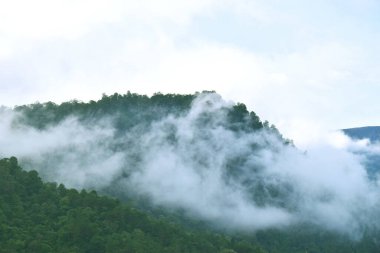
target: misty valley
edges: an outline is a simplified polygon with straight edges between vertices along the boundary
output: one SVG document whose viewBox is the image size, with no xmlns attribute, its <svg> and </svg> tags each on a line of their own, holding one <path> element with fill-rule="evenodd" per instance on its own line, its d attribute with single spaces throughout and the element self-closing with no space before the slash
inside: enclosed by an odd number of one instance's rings
<svg viewBox="0 0 380 253">
<path fill-rule="evenodd" d="M 205 91 L 190 95 L 165 94 L 157 93 L 150 97 L 133 93 L 105 95 L 98 101 L 81 102 L 75 100 L 58 104 L 51 102 L 0 108 L 0 252 L 48 253 L 143 253 L 147 252 L 168 253 L 251 253 L 319 253 L 380 252 L 380 137 L 380 128 L 374 127 L 341 130 L 336 133 L 348 143 L 343 149 L 322 143 L 307 150 L 300 149 L 273 125 L 261 119 L 243 104 L 225 100 L 215 92 Z"/>
</svg>

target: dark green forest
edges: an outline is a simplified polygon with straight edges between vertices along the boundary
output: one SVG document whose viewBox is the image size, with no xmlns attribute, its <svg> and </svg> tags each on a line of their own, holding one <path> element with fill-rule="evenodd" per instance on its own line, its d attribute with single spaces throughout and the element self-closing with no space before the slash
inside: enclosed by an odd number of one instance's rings
<svg viewBox="0 0 380 253">
<path fill-rule="evenodd" d="M 62 252 L 63 253 L 73 252 L 100 253 L 104 252 L 115 253 L 145 253 L 209 252 L 228 253 L 236 252 L 241 253 L 264 252 L 260 247 L 247 241 L 234 239 L 230 237 L 206 231 L 204 232 L 187 230 L 177 224 L 170 222 L 164 218 L 160 219 L 138 210 L 131 206 L 109 197 L 99 195 L 94 191 L 68 189 L 61 184 L 43 182 L 36 171 L 25 172 L 19 167 L 16 157 L 0 159 L 0 252 L 9 253 L 17 252 L 34 253 Z"/>
<path fill-rule="evenodd" d="M 16 157 L 0 159 L 0 252 L 8 253 L 17 252 L 84 252 L 88 253 L 107 252 L 133 253 L 152 252 L 173 252 L 238 253 L 259 252 L 282 253 L 329 252 L 333 253 L 380 252 L 380 233 L 367 229 L 359 239 L 352 239 L 346 235 L 328 231 L 314 224 L 299 224 L 279 229 L 269 229 L 254 231 L 244 231 L 230 230 L 181 213 L 152 205 L 149 200 L 138 198 L 131 194 L 122 195 L 112 187 L 106 188 L 97 193 L 92 189 L 67 189 L 63 184 L 45 181 L 43 175 L 39 175 L 35 170 L 25 171 L 19 166 Z M 150 97 L 133 93 L 105 95 L 98 101 L 83 102 L 74 100 L 60 104 L 51 102 L 17 106 L 12 110 L 18 113 L 13 123 L 14 128 L 29 126 L 41 131 L 57 125 L 72 116 L 87 125 L 96 125 L 105 118 L 110 122 L 115 130 L 114 139 L 131 131 L 139 133 L 152 128 L 152 123 L 169 115 L 179 116 L 188 113 L 197 96 L 215 92 L 205 92 L 189 95 L 163 94 L 157 93 Z M 226 118 L 223 127 L 237 134 L 265 131 L 270 132 L 285 145 L 293 146 L 292 141 L 283 137 L 276 127 L 260 119 L 255 112 L 250 112 L 244 104 L 238 103 L 222 109 Z M 263 205 L 270 203 L 268 199 L 279 199 L 287 194 L 274 187 L 272 191 L 264 191 L 261 186 L 247 180 L 242 183 L 251 191 L 252 200 Z M 244 158 L 236 157 L 226 165 L 230 172 L 225 177 L 238 178 L 240 171 L 234 168 L 237 164 L 246 162 Z M 200 128 L 215 127 L 212 116 L 205 113 L 196 121 Z M 123 150 L 129 143 L 116 142 L 108 148 L 115 150 Z M 276 205 L 287 206 L 286 199 Z M 168 141 L 175 141 L 173 136 L 169 136 Z M 265 148 L 265 143 L 260 147 L 251 148 Z M 55 166 L 53 161 L 49 166 Z"/>
<path fill-rule="evenodd" d="M 98 101 L 91 101 L 87 103 L 75 100 L 63 103 L 58 105 L 52 102 L 42 103 L 37 103 L 15 107 L 14 111 L 22 113 L 19 118 L 20 123 L 32 126 L 39 129 L 43 129 L 59 123 L 68 117 L 75 117 L 84 122 L 91 123 L 96 122 L 104 117 L 108 117 L 112 120 L 113 124 L 119 131 L 124 132 L 138 125 L 143 125 L 147 127 L 154 121 L 168 115 L 179 115 L 187 113 L 190 109 L 193 101 L 200 93 L 192 95 L 166 94 L 157 93 L 150 97 L 129 92 L 123 95 L 116 93 L 109 96 L 105 95 Z M 228 127 L 237 131 L 253 131 L 265 128 L 271 129 L 280 134 L 274 125 L 269 125 L 268 121 L 262 122 L 254 112 L 249 112 L 244 104 L 238 103 L 228 110 L 227 114 L 229 125 Z M 205 91 L 200 94 L 216 93 L 212 91 Z"/>
</svg>

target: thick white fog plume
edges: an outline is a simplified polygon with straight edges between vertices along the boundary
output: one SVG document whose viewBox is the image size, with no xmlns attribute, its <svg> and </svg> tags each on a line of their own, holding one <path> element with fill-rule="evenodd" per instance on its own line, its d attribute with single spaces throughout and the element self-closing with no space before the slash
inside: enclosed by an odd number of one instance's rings
<svg viewBox="0 0 380 253">
<path fill-rule="evenodd" d="M 109 148 L 113 134 L 112 128 L 100 122 L 98 126 L 82 126 L 75 118 L 69 118 L 57 126 L 43 131 L 17 124 L 14 124 L 14 120 L 18 115 L 8 111 L 2 113 L 0 121 L 0 153 L 2 157 L 7 157 L 12 155 L 18 157 L 26 168 L 38 170 L 42 176 L 49 180 L 61 182 L 65 183 L 67 186 L 79 188 L 86 187 L 105 187 L 111 182 L 114 175 L 120 170 L 120 166 L 122 162 L 122 154 L 113 152 Z"/>
<path fill-rule="evenodd" d="M 149 197 L 153 203 L 170 208 L 185 210 L 188 215 L 214 222 L 219 225 L 235 229 L 254 230 L 274 227 L 278 228 L 303 223 L 311 223 L 326 229 L 337 231 L 353 236 L 360 235 L 365 228 L 378 228 L 376 221 L 379 216 L 380 190 L 377 174 L 370 178 L 364 165 L 365 157 L 359 150 L 377 152 L 375 146 L 367 142 L 354 142 L 340 132 L 335 142 L 324 141 L 303 152 L 290 145 L 285 145 L 279 137 L 268 129 L 254 132 L 233 131 L 226 126 L 226 112 L 233 104 L 224 101 L 216 94 L 201 94 L 194 102 L 189 112 L 180 116 L 169 115 L 152 123 L 148 129 L 134 128 L 124 135 L 116 135 L 112 125 L 105 119 L 92 126 L 87 126 L 72 117 L 58 125 L 42 131 L 16 123 L 18 115 L 10 111 L 2 111 L 0 121 L 0 156 L 16 156 L 25 168 L 38 170 L 44 178 L 60 182 L 76 188 L 94 188 L 100 190 L 107 188 L 118 187 L 118 191 Z"/>
</svg>

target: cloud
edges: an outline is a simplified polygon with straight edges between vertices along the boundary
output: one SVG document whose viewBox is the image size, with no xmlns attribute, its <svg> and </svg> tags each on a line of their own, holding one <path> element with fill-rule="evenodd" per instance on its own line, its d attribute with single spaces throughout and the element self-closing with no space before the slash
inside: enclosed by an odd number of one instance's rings
<svg viewBox="0 0 380 253">
<path fill-rule="evenodd" d="M 34 39 L 48 39 L 52 37 L 68 39 L 75 39 L 96 28 L 96 26 L 113 23 L 128 21 L 135 21 L 152 24 L 154 22 L 169 21 L 185 24 L 197 13 L 216 2 L 212 0 L 201 1 L 197 0 L 193 1 L 179 1 L 167 0 L 159 2 L 150 0 L 136 2 L 132 1 L 109 0 L 111 1 L 98 0 L 90 1 L 86 0 L 72 1 L 55 0 L 51 1 L 41 0 L 37 0 L 32 2 L 24 0 L 16 0 L 11 2 L 3 0 L 0 4 L 0 31 L 11 38 Z"/>
<path fill-rule="evenodd" d="M 227 98 L 245 103 L 259 114 L 277 125 L 290 138 L 302 142 L 300 135 L 308 137 L 292 127 L 300 123 L 325 129 L 379 124 L 375 113 L 379 110 L 376 94 L 379 86 L 378 55 L 379 51 L 376 19 L 379 6 L 375 1 L 357 2 L 321 1 L 310 4 L 298 0 L 285 2 L 256 0 L 222 1 L 209 0 L 205 1 L 121 1 L 117 0 L 75 1 L 32 1 L 0 1 L 0 99 L 2 104 L 11 105 L 52 100 L 59 102 L 76 98 L 82 100 L 98 99 L 102 93 L 124 93 L 128 90 L 148 94 L 159 91 L 164 92 L 190 93 L 203 90 L 216 90 Z"/>
<path fill-rule="evenodd" d="M 104 1 L 88 1 L 84 0 L 76 1 L 66 1 L 56 0 L 52 1 L 38 0 L 33 2 L 22 0 L 10 1 L 2 1 L 0 7 L 0 17 L 1 22 L 0 29 L 3 33 L 11 37 L 17 37 L 25 39 L 44 39 L 52 37 L 74 38 L 81 35 L 85 32 L 93 25 L 105 22 L 111 22 L 117 20 L 121 14 L 118 10 L 118 1 L 109 1 L 109 5 Z"/>
<path fill-rule="evenodd" d="M 110 143 L 110 139 L 113 135 L 113 129 L 99 122 L 97 126 L 85 126 L 73 118 L 69 118 L 56 127 L 42 131 L 16 123 L 19 116 L 8 110 L 1 112 L 0 131 L 0 137 L 1 155 L 9 156 L 13 154 L 20 157 L 28 169 L 38 169 L 43 177 L 53 181 L 64 182 L 67 186 L 79 188 L 84 187 L 104 187 L 111 183 L 112 178 L 120 168 L 122 157 L 119 153 L 108 150 Z M 104 168 L 107 168 L 107 177 L 103 178 Z"/>
<path fill-rule="evenodd" d="M 0 128 L 0 155 L 5 156 L 16 155 L 27 169 L 37 169 L 45 179 L 61 182 L 77 188 L 87 188 L 116 193 L 120 196 L 136 195 L 149 198 L 153 204 L 183 211 L 187 214 L 232 229 L 253 230 L 271 228 L 280 228 L 303 223 L 313 224 L 325 229 L 339 232 L 359 239 L 364 228 L 377 228 L 379 224 L 374 222 L 380 202 L 377 197 L 380 189 L 376 178 L 369 177 L 360 152 L 370 148 L 368 143 L 357 143 L 340 134 L 334 135 L 335 139 L 345 139 L 336 143 L 323 139 L 309 146 L 306 152 L 283 144 L 279 138 L 269 131 L 243 132 L 234 132 L 229 129 L 226 120 L 226 111 L 234 104 L 223 100 L 216 94 L 199 96 L 187 113 L 179 115 L 164 115 L 147 127 L 136 126 L 123 135 L 115 135 L 111 121 L 105 118 L 90 126 L 71 117 L 58 125 L 40 131 L 15 122 L 19 116 L 8 111 L 2 113 Z"/>
</svg>

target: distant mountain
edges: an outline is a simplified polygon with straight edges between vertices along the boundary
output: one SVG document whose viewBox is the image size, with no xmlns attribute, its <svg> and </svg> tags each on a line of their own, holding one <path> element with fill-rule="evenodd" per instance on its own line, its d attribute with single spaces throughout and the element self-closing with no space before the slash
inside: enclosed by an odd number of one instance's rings
<svg viewBox="0 0 380 253">
<path fill-rule="evenodd" d="M 350 128 L 346 129 L 342 129 L 343 132 L 352 138 L 357 139 L 368 139 L 372 142 L 380 141 L 380 126 L 366 126 L 368 127 Z"/>
<path fill-rule="evenodd" d="M 380 141 L 380 126 L 368 126 L 366 127 L 353 128 L 345 129 L 341 129 L 345 134 L 354 139 L 370 139 L 371 143 L 375 143 Z M 378 152 L 374 152 L 369 149 L 364 152 L 358 152 L 366 156 L 365 157 L 364 164 L 367 170 L 368 175 L 372 180 L 377 180 L 380 169 L 380 156 Z"/>
</svg>

